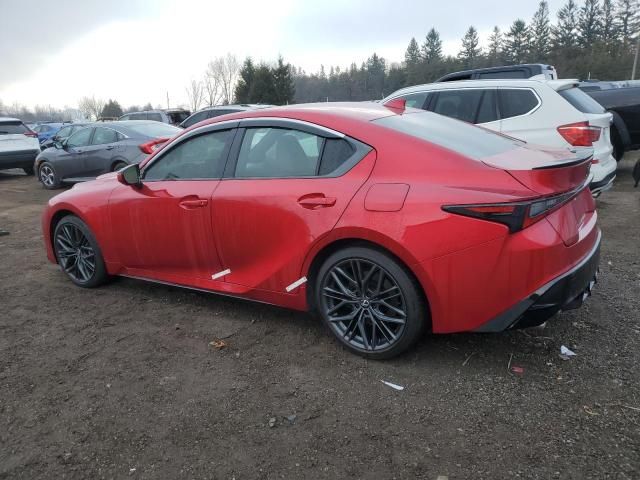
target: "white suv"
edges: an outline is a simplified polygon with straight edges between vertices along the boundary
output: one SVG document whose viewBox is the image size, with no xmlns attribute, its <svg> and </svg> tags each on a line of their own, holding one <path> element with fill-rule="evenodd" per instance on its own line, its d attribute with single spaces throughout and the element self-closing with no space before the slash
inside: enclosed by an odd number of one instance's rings
<svg viewBox="0 0 640 480">
<path fill-rule="evenodd" d="M 594 197 L 610 188 L 615 178 L 617 164 L 613 157 L 609 131 L 613 116 L 579 88 L 576 80 L 502 80 L 480 80 L 458 81 L 420 85 L 399 90 L 382 100 L 382 104 L 403 99 L 406 107 L 419 108 L 479 125 L 531 143 L 545 146 L 570 148 L 589 147 L 593 148 L 592 172 L 594 177 L 590 186 Z"/>
<path fill-rule="evenodd" d="M 40 152 L 40 145 L 36 133 L 27 128 L 20 119 L 0 117 L 0 170 L 16 168 L 22 168 L 28 175 L 34 175 L 34 161 L 36 157 Z"/>
</svg>

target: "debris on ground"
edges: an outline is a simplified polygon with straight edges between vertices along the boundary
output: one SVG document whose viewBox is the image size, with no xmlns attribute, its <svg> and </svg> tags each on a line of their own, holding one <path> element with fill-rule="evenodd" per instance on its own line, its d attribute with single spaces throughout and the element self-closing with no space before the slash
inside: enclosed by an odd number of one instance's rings
<svg viewBox="0 0 640 480">
<path fill-rule="evenodd" d="M 270 428 L 274 428 L 276 425 L 277 420 L 276 417 L 271 417 L 268 422 L 268 424 Z"/>
<path fill-rule="evenodd" d="M 596 416 L 599 415 L 599 414 L 593 411 L 592 411 L 590 407 L 586 405 L 584 405 L 583 408 L 586 413 L 592 416 Z"/>
<path fill-rule="evenodd" d="M 219 350 L 225 348 L 227 345 L 228 344 L 224 341 L 220 339 L 214 339 L 213 341 L 209 342 L 209 345 L 214 348 Z"/>
<path fill-rule="evenodd" d="M 511 372 L 512 372 L 519 375 L 523 375 L 524 373 L 524 368 L 519 366 L 515 366 L 515 365 L 511 367 Z"/>
<path fill-rule="evenodd" d="M 475 354 L 475 352 L 472 352 L 465 360 L 462 364 L 462 366 L 466 366 L 466 365 L 469 361 Z"/>
<path fill-rule="evenodd" d="M 569 360 L 571 356 L 576 356 L 577 354 L 565 346 L 563 344 L 560 349 L 560 353 L 559 357 L 563 360 Z"/>
<path fill-rule="evenodd" d="M 297 415 L 293 414 L 294 415 L 289 415 L 284 417 L 290 424 L 294 424 L 297 418 Z"/>
<path fill-rule="evenodd" d="M 0 228 L 0 236 L 6 236 L 10 234 L 10 232 L 5 230 L 1 230 Z"/>
<path fill-rule="evenodd" d="M 382 380 L 381 381 L 382 383 L 396 390 L 400 391 L 404 390 L 405 387 L 389 382 Z"/>
</svg>

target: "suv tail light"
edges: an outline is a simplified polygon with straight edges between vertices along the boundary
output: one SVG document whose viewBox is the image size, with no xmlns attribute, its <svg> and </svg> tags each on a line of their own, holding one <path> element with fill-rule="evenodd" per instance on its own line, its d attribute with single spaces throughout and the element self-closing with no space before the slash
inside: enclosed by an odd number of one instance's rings
<svg viewBox="0 0 640 480">
<path fill-rule="evenodd" d="M 160 138 L 138 145 L 141 151 L 146 154 L 151 154 L 161 146 L 161 145 L 169 140 L 169 138 Z"/>
<path fill-rule="evenodd" d="M 577 189 L 557 195 L 542 197 L 522 202 L 487 204 L 455 205 L 443 206 L 442 209 L 448 212 L 489 221 L 501 223 L 508 227 L 510 233 L 514 233 L 523 229 L 537 222 L 579 194 L 583 189 L 587 187 L 586 183 Z"/>
<path fill-rule="evenodd" d="M 592 146 L 593 143 L 599 140 L 602 128 L 595 126 L 591 126 L 588 122 L 584 121 L 565 125 L 558 127 L 557 130 L 564 139 L 573 146 Z"/>
<path fill-rule="evenodd" d="M 27 131 L 22 134 L 28 137 L 37 138 L 37 133 L 32 131 Z"/>
</svg>

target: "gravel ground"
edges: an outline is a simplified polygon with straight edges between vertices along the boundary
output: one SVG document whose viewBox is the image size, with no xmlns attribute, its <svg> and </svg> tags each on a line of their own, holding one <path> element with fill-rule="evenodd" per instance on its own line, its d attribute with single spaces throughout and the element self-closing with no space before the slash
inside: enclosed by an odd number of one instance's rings
<svg viewBox="0 0 640 480">
<path fill-rule="evenodd" d="M 44 257 L 39 221 L 43 205 L 52 193 L 42 189 L 34 178 L 11 172 L 0 173 L 0 227 L 11 234 L 0 238 L 0 479 L 125 478 L 252 479 L 297 478 L 437 479 L 515 478 L 640 479 L 640 189 L 633 189 L 630 174 L 634 155 L 621 163 L 616 187 L 598 200 L 601 226 L 604 232 L 600 282 L 592 298 L 579 310 L 559 314 L 542 330 L 487 335 L 471 334 L 426 337 L 412 352 L 388 362 L 367 361 L 344 351 L 311 316 L 266 306 L 121 278 L 95 291 L 76 288 Z M 559 356 L 561 344 L 573 349 L 578 355 L 563 361 Z M 382 384 L 381 379 L 405 386 L 401 392 Z M 208 343 L 223 338 L 227 347 L 218 350 Z M 519 374 L 508 370 L 509 363 L 524 370 Z"/>
</svg>

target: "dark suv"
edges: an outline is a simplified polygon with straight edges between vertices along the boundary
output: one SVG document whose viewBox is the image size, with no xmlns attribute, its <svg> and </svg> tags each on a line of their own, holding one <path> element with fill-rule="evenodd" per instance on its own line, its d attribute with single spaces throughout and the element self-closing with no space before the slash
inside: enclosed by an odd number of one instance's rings
<svg viewBox="0 0 640 480">
<path fill-rule="evenodd" d="M 263 108 L 271 107 L 273 105 L 259 104 L 237 104 L 233 105 L 215 106 L 205 108 L 199 111 L 194 113 L 181 123 L 179 126 L 187 128 L 201 121 L 223 115 L 242 111 L 262 109 Z"/>
</svg>

